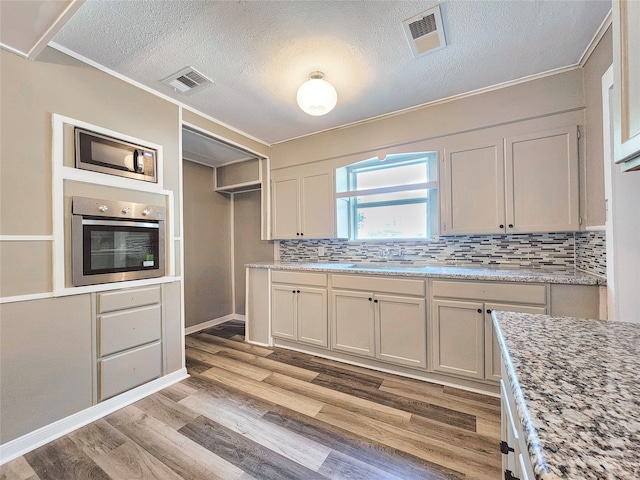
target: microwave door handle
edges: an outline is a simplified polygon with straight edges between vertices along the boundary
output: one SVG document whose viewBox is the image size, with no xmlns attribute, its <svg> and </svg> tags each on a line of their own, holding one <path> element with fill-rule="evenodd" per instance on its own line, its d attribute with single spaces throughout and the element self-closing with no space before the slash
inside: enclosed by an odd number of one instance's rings
<svg viewBox="0 0 640 480">
<path fill-rule="evenodd" d="M 142 151 L 137 149 L 134 149 L 133 156 L 133 166 L 134 172 L 139 173 L 143 173 L 144 167 L 144 163 L 140 164 L 139 163 L 139 158 L 143 156 Z"/>
</svg>

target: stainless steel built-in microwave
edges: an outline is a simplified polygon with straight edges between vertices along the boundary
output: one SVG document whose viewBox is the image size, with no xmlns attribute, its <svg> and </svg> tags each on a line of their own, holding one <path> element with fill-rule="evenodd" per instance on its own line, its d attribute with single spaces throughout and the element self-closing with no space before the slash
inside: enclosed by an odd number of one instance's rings
<svg viewBox="0 0 640 480">
<path fill-rule="evenodd" d="M 75 160 L 76 168 L 89 170 L 141 180 L 157 183 L 157 150 L 75 127 Z"/>
</svg>

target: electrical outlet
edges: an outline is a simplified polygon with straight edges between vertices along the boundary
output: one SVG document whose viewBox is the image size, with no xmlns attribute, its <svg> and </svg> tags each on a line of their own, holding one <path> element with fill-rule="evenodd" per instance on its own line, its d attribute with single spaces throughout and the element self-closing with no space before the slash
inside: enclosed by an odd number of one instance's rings
<svg viewBox="0 0 640 480">
<path fill-rule="evenodd" d="M 325 247 L 323 246 L 318 246 L 318 256 L 320 257 L 325 256 Z"/>
</svg>

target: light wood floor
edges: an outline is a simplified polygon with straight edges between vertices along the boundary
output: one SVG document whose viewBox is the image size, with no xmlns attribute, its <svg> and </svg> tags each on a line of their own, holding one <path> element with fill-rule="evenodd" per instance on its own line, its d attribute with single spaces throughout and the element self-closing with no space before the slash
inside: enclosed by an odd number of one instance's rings
<svg viewBox="0 0 640 480">
<path fill-rule="evenodd" d="M 243 325 L 230 322 L 187 337 L 187 366 L 191 377 L 54 441 L 0 467 L 0 479 L 39 480 L 56 479 L 241 479 L 284 479 L 301 480 L 322 479 L 500 479 L 499 426 L 499 399 L 346 365 L 287 350 L 262 348 L 243 343 Z"/>
</svg>

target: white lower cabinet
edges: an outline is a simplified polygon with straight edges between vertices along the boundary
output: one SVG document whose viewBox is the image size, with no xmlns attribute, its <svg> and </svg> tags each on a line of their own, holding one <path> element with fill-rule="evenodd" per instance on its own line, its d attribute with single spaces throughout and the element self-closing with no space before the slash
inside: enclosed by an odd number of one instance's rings
<svg viewBox="0 0 640 480">
<path fill-rule="evenodd" d="M 158 285 L 149 287 L 118 290 L 96 294 L 96 328 L 97 396 L 99 402 L 160 377 L 163 373 L 161 287 Z"/>
<path fill-rule="evenodd" d="M 548 285 L 530 284 L 433 280 L 431 284 L 431 336 L 432 368 L 436 372 L 481 380 L 499 381 L 501 377 L 500 370 L 500 353 L 493 327 L 491 312 L 497 310 L 527 313 L 547 313 L 548 297 Z"/>
<path fill-rule="evenodd" d="M 484 323 L 483 304 L 479 302 L 444 300 L 432 300 L 432 327 L 433 337 L 432 341 L 433 367 L 434 371 L 479 379 L 484 379 Z"/>
<path fill-rule="evenodd" d="M 271 293 L 272 298 L 271 319 L 271 335 L 276 338 L 300 342 L 322 347 L 328 347 L 327 292 L 327 278 L 325 274 L 273 271 Z"/>
<path fill-rule="evenodd" d="M 332 279 L 331 302 L 332 350 L 368 357 L 390 363 L 417 368 L 426 368 L 426 326 L 424 280 L 415 280 L 343 275 L 333 275 Z"/>
<path fill-rule="evenodd" d="M 507 384 L 507 380 L 500 380 L 501 400 L 501 437 L 500 448 L 502 455 L 502 469 L 503 473 L 502 477 L 506 480 L 533 480 L 535 477 L 531 461 L 529 457 L 526 442 L 521 423 L 517 414 L 514 398 Z"/>
</svg>

